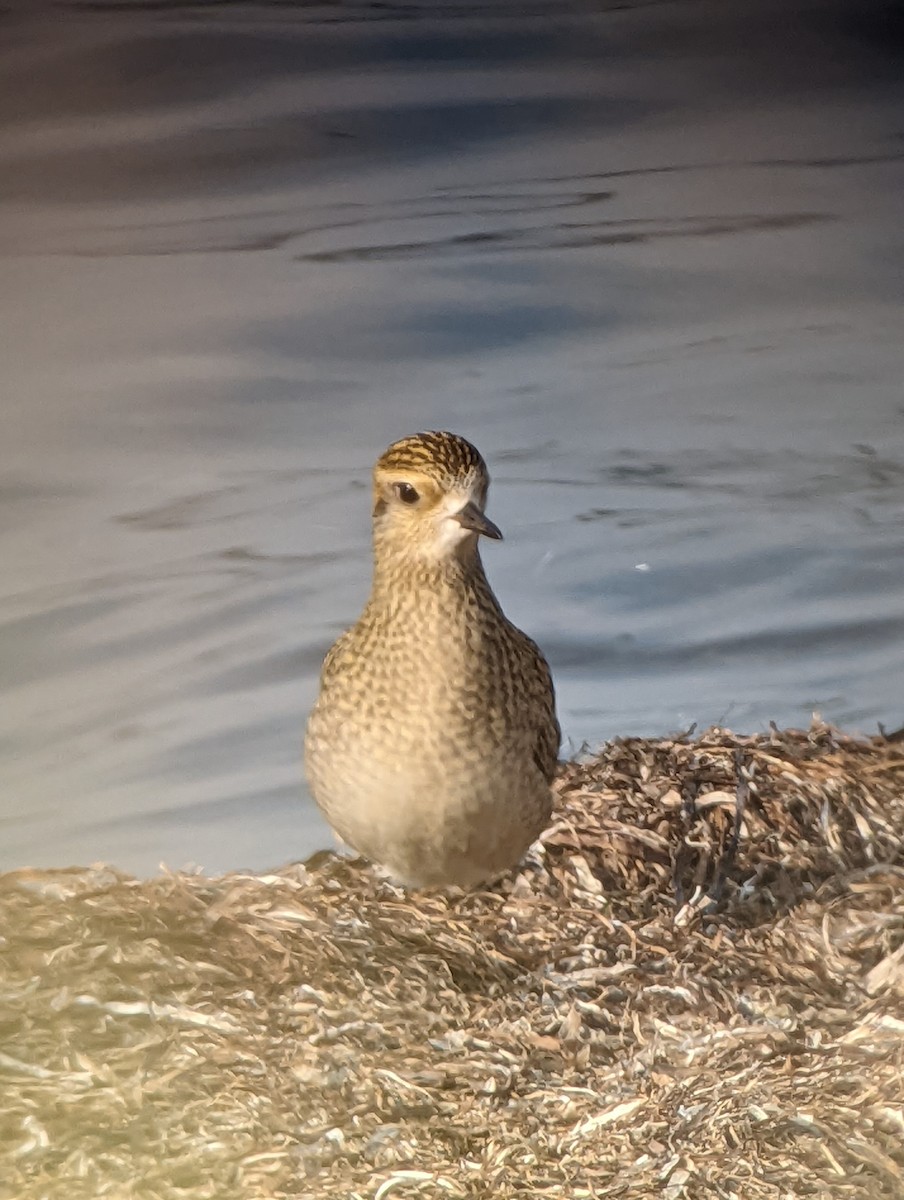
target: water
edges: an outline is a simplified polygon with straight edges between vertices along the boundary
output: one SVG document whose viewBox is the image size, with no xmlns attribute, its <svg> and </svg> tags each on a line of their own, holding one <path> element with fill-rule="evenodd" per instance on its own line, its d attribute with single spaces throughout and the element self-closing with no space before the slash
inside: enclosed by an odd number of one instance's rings
<svg viewBox="0 0 904 1200">
<path fill-rule="evenodd" d="M 618 734 L 654 734 L 719 720 L 743 730 L 823 716 L 866 732 L 904 718 L 904 396 L 902 370 L 904 24 L 891 5 L 825 3 L 453 4 L 193 5 L 135 3 L 8 7 L 0 17 L 0 335 L 4 383 L 0 478 L 0 664 L 2 668 L 0 867 L 109 861 L 148 874 L 159 864 L 264 868 L 308 853 L 330 839 L 300 784 L 300 733 L 324 649 L 359 610 L 368 590 L 368 467 L 390 440 L 419 428 L 450 427 L 478 443 L 495 477 L 489 511 L 508 539 L 483 553 L 505 609 L 546 648 L 555 672 L 568 750 Z"/>
</svg>

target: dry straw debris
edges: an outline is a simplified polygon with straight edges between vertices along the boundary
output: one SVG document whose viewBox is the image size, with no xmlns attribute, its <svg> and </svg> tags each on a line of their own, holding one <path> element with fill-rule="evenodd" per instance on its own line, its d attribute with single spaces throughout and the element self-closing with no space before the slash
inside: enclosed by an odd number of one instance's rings
<svg viewBox="0 0 904 1200">
<path fill-rule="evenodd" d="M 0 879 L 0 1194 L 18 1200 L 268 1198 L 562 1197 L 687 1198 L 875 1198 L 904 1196 L 904 744 L 893 735 L 858 741 L 817 722 L 811 729 L 744 738 L 716 728 L 695 739 L 616 740 L 590 761 L 564 766 L 554 823 L 519 874 L 477 895 L 404 894 L 360 864 L 329 855 L 265 876 L 170 874 L 140 882 L 108 869 L 14 872 Z"/>
</svg>

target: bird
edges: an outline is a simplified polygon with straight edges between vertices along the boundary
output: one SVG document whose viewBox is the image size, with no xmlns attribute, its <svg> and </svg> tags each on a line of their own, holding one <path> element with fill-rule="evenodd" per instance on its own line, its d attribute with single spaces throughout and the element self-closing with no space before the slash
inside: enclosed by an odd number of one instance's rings
<svg viewBox="0 0 904 1200">
<path fill-rule="evenodd" d="M 480 537 L 499 540 L 503 534 L 485 514 L 490 477 L 483 458 L 470 441 L 444 430 L 410 434 L 388 446 L 373 468 L 373 574 L 369 598 L 358 621 L 338 638 L 323 660 L 318 693 L 305 733 L 305 769 L 310 791 L 336 836 L 405 888 L 473 888 L 496 879 L 518 863 L 549 821 L 560 739 L 551 671 L 537 644 L 506 618 L 486 576 L 478 547 Z"/>
</svg>

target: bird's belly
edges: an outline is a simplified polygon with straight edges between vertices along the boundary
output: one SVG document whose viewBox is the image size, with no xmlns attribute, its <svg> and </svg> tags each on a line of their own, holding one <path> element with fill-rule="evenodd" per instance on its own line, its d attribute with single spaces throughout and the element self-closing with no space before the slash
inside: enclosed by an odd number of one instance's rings
<svg viewBox="0 0 904 1200">
<path fill-rule="evenodd" d="M 419 738 L 406 739 L 402 731 L 374 731 L 374 737 L 359 729 L 354 739 L 323 735 L 313 716 L 306 746 L 306 767 L 313 796 L 335 832 L 354 849 L 388 869 L 399 881 L 416 886 L 455 884 L 469 887 L 513 866 L 544 827 L 550 811 L 550 789 L 517 738 L 484 749 L 451 736 L 448 728 L 420 731 Z"/>
</svg>

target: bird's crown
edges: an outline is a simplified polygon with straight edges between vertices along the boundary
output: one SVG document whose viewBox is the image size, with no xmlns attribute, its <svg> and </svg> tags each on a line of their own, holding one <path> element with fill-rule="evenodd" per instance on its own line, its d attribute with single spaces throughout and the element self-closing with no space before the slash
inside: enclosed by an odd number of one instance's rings
<svg viewBox="0 0 904 1200">
<path fill-rule="evenodd" d="M 405 437 L 390 445 L 377 462 L 376 472 L 383 474 L 412 472 L 434 478 L 439 482 L 454 481 L 466 476 L 486 475 L 486 465 L 478 450 L 463 437 L 446 431 L 427 431 Z"/>
</svg>

